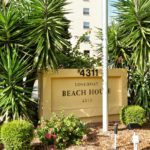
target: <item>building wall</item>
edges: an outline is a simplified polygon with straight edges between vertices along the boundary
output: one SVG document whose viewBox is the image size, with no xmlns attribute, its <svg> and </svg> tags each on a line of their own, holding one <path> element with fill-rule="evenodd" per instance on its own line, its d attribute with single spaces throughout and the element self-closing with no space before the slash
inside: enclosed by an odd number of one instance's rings
<svg viewBox="0 0 150 150">
<path fill-rule="evenodd" d="M 92 56 L 96 55 L 96 52 L 94 52 L 96 48 L 96 44 L 99 42 L 96 37 L 96 28 L 101 28 L 102 26 L 102 0 L 68 0 L 69 4 L 70 3 L 66 8 L 70 13 L 65 16 L 71 21 L 69 30 L 72 36 L 71 42 L 73 45 L 74 46 L 78 38 L 79 37 L 85 33 L 85 32 L 90 31 L 90 40 L 91 44 L 87 43 L 85 43 L 81 44 L 80 51 L 83 52 L 85 51 L 83 50 L 90 50 L 90 56 Z M 84 29 L 83 27 L 83 23 L 85 22 L 89 22 L 90 25 L 89 29 Z M 87 15 L 83 14 L 83 9 L 85 8 L 89 8 L 89 15 Z"/>
</svg>

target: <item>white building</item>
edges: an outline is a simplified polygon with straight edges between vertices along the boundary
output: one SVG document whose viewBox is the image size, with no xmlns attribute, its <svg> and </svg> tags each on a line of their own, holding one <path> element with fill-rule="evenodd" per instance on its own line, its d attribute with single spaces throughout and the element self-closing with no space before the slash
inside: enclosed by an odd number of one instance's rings
<svg viewBox="0 0 150 150">
<path fill-rule="evenodd" d="M 71 34 L 72 35 L 71 42 L 73 45 L 74 46 L 77 41 L 78 38 L 84 34 L 84 33 L 89 31 L 91 33 L 86 37 L 88 41 L 89 39 L 91 43 L 92 44 L 86 43 L 82 43 L 79 50 L 85 54 L 87 54 L 92 57 L 97 55 L 96 49 L 96 45 L 100 42 L 96 37 L 97 28 L 102 28 L 102 0 L 69 0 L 67 1 L 71 4 L 67 5 L 67 9 L 70 13 L 66 16 L 71 22 L 69 31 Z"/>
</svg>

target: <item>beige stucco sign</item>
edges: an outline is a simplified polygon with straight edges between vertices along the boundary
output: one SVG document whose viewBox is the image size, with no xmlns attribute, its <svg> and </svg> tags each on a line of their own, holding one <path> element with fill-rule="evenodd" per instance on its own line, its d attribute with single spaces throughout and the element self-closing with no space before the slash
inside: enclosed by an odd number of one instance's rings
<svg viewBox="0 0 150 150">
<path fill-rule="evenodd" d="M 39 113 L 41 117 L 47 119 L 51 117 L 52 112 L 61 112 L 62 110 L 67 114 L 71 113 L 87 121 L 92 121 L 96 122 L 101 120 L 102 110 L 102 69 L 61 69 L 56 71 L 48 71 L 39 73 L 40 108 Z M 108 89 L 108 93 L 109 115 L 109 121 L 118 119 L 119 112 L 122 106 L 127 104 L 127 71 L 124 69 L 109 69 L 108 72 L 108 83 L 109 81 Z"/>
</svg>

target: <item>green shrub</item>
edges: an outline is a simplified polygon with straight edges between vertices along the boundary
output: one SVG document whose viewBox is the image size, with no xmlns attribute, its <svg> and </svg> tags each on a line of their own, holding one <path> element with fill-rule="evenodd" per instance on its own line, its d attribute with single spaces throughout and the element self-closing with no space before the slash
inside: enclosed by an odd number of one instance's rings
<svg viewBox="0 0 150 150">
<path fill-rule="evenodd" d="M 66 116 L 62 113 L 59 115 L 53 114 L 52 118 L 48 121 L 43 121 L 42 120 L 41 125 L 38 129 L 37 133 L 39 138 L 44 144 L 48 144 L 47 139 L 45 136 L 47 133 L 50 133 L 50 130 L 53 130 L 54 134 L 56 135 L 56 139 L 55 143 L 57 148 L 59 149 L 63 149 L 67 147 L 72 144 L 77 144 L 78 146 L 81 142 L 81 140 L 86 131 L 86 126 L 77 118 L 73 115 Z"/>
<path fill-rule="evenodd" d="M 30 143 L 33 138 L 33 129 L 34 129 L 32 124 L 26 121 L 22 120 L 17 120 L 10 122 L 3 125 L 1 129 L 1 135 L 2 141 L 6 150 L 29 150 L 30 148 Z"/>
<path fill-rule="evenodd" d="M 126 125 L 131 124 L 129 123 L 134 123 L 139 125 L 142 126 L 145 122 L 146 124 L 146 111 L 141 107 L 137 105 L 131 105 L 123 107 L 120 114 L 120 118 L 121 122 L 125 124 Z"/>
<path fill-rule="evenodd" d="M 55 128 L 49 128 L 49 127 L 47 124 L 45 127 L 39 128 L 37 134 L 38 132 L 38 136 L 40 140 L 41 140 L 43 144 L 48 145 L 55 145 L 57 136 L 55 130 Z"/>
<path fill-rule="evenodd" d="M 2 143 L 1 134 L 1 129 L 2 125 L 0 125 L 0 143 Z"/>
</svg>

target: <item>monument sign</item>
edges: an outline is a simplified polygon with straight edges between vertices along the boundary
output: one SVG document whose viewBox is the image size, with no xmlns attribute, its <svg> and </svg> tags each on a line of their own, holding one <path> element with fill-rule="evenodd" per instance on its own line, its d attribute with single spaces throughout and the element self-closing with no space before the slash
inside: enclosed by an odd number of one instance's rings
<svg viewBox="0 0 150 150">
<path fill-rule="evenodd" d="M 39 113 L 40 117 L 47 119 L 51 117 L 52 112 L 58 113 L 59 112 L 64 111 L 64 113 L 68 114 L 72 113 L 86 121 L 93 122 L 97 122 L 101 120 L 102 114 L 102 70 L 100 69 L 60 69 L 56 71 L 48 71 L 39 73 L 40 101 L 40 106 Z M 109 120 L 119 120 L 119 113 L 122 106 L 127 104 L 127 71 L 124 69 L 109 69 L 108 72 L 108 92 L 109 116 Z"/>
</svg>

